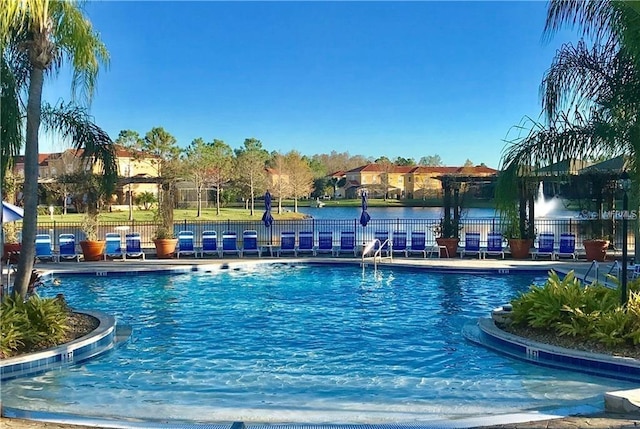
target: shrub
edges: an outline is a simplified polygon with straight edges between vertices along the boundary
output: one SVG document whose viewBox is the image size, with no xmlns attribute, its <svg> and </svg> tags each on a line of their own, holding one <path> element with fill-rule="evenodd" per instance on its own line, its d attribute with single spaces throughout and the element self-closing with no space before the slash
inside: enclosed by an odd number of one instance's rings
<svg viewBox="0 0 640 429">
<path fill-rule="evenodd" d="M 549 329 L 559 335 L 567 335 L 596 341 L 609 347 L 619 346 L 625 344 L 640 344 L 640 281 L 629 282 L 630 297 L 625 308 L 620 305 L 620 287 L 616 290 L 596 283 L 585 286 L 577 279 L 572 271 L 561 280 L 555 272 L 551 271 L 547 280 L 543 286 L 532 285 L 528 292 L 521 293 L 513 302 L 512 322 L 516 325 L 542 329 Z"/>
<path fill-rule="evenodd" d="M 67 320 L 68 312 L 63 302 L 57 298 L 43 299 L 36 295 L 32 295 L 25 301 L 15 296 L 6 296 L 0 305 L 0 352 L 4 358 L 24 351 L 28 351 L 34 348 L 43 348 L 55 345 L 63 342 L 69 329 Z"/>
</svg>

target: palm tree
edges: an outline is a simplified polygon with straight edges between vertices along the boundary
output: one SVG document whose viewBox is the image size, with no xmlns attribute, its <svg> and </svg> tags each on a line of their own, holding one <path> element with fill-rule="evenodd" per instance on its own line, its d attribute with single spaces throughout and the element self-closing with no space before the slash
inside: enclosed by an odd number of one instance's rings
<svg viewBox="0 0 640 429">
<path fill-rule="evenodd" d="M 44 75 L 57 69 L 67 60 L 73 67 L 72 93 L 75 99 L 78 89 L 83 97 L 90 102 L 100 65 L 108 63 L 108 52 L 82 11 L 80 1 L 54 0 L 26 0 L 3 2 L 3 11 L 0 15 L 0 42 L 4 56 L 11 52 L 17 63 L 26 64 L 27 68 L 15 68 L 26 72 L 23 81 L 28 88 L 27 95 L 26 116 L 24 204 L 25 214 L 23 222 L 23 243 L 34 243 L 37 228 L 38 147 L 38 137 L 42 116 L 50 115 L 54 127 L 62 130 L 77 145 L 86 145 L 84 157 L 94 162 L 103 157 L 103 169 L 107 176 L 117 176 L 117 167 L 114 158 L 109 150 L 110 138 L 90 121 L 85 112 L 69 106 L 60 106 L 70 109 L 58 115 L 41 104 Z M 35 255 L 35 246 L 23 246 L 13 291 L 24 297 L 26 293 Z M 19 82 L 22 74 L 15 72 Z"/>
<path fill-rule="evenodd" d="M 503 170 L 496 191 L 500 201 L 508 205 L 516 196 L 517 189 L 511 185 L 522 175 L 543 166 L 569 158 L 594 158 L 624 154 L 630 155 L 631 174 L 637 182 L 640 151 L 640 68 L 632 46 L 623 44 L 621 34 L 632 32 L 630 22 L 635 22 L 635 29 L 640 28 L 637 21 L 630 20 L 630 14 L 636 9 L 614 2 L 557 1 L 553 0 L 550 4 L 546 28 L 547 35 L 556 30 L 563 24 L 575 21 L 583 27 L 583 34 L 594 41 L 590 49 L 583 40 L 575 46 L 568 44 L 563 46 L 556 56 L 541 85 L 545 123 L 529 120 L 527 126 L 515 127 L 525 133 L 511 141 L 502 158 Z"/>
</svg>

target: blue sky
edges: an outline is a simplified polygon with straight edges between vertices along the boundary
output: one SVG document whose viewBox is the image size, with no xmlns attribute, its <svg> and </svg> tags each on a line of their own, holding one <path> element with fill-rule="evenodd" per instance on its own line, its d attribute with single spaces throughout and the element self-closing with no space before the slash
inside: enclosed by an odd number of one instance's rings
<svg viewBox="0 0 640 429">
<path fill-rule="evenodd" d="M 162 126 L 177 138 L 183 148 L 196 138 L 222 139 L 235 149 L 248 137 L 260 138 L 266 150 L 286 152 L 295 149 L 306 155 L 336 151 L 376 158 L 380 156 L 414 158 L 438 154 L 446 165 L 461 165 L 467 159 L 497 168 L 510 129 L 526 116 L 537 118 L 540 112 L 539 86 L 557 48 L 573 36 L 568 33 L 556 35 L 548 44 L 542 38 L 547 2 L 160 2 L 103 1 L 87 4 L 86 12 L 111 53 L 110 67 L 101 73 L 91 111 L 97 123 L 115 139 L 120 130 L 133 129 L 143 135 L 154 126 Z M 46 100 L 70 99 L 70 76 L 63 71 L 56 79 L 44 83 Z M 41 151 L 61 150 L 53 137 L 41 140 Z"/>
</svg>

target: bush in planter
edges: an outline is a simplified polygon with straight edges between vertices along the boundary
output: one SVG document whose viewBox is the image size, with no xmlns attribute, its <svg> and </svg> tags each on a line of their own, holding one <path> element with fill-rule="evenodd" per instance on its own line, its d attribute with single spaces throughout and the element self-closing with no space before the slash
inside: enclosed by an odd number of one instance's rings
<svg viewBox="0 0 640 429">
<path fill-rule="evenodd" d="M 456 255 L 459 241 L 459 233 L 462 228 L 458 220 L 448 218 L 441 218 L 439 224 L 434 228 L 434 232 L 438 246 L 443 246 L 447 249 L 445 254 L 444 250 L 441 251 L 440 257 L 446 257 L 444 256 L 452 257 Z"/>
</svg>

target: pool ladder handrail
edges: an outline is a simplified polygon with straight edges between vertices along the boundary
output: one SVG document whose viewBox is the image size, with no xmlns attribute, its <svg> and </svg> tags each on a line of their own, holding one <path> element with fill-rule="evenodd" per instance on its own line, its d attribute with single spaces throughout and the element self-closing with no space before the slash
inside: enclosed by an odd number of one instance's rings
<svg viewBox="0 0 640 429">
<path fill-rule="evenodd" d="M 374 267 L 374 273 L 377 273 L 377 267 L 378 259 L 381 259 L 381 253 L 383 250 L 385 245 L 389 246 L 388 252 L 390 261 L 394 260 L 393 259 L 392 243 L 389 238 L 382 242 L 376 238 L 369 242 L 363 247 L 361 264 L 363 269 L 363 273 L 364 275 L 365 263 L 365 257 L 378 243 L 378 247 L 374 253 L 373 257 Z"/>
<path fill-rule="evenodd" d="M 583 280 L 586 284 L 587 278 L 589 275 L 592 269 L 595 269 L 595 280 L 597 281 L 599 277 L 599 268 L 598 261 L 594 260 L 585 274 L 583 278 Z"/>
</svg>

